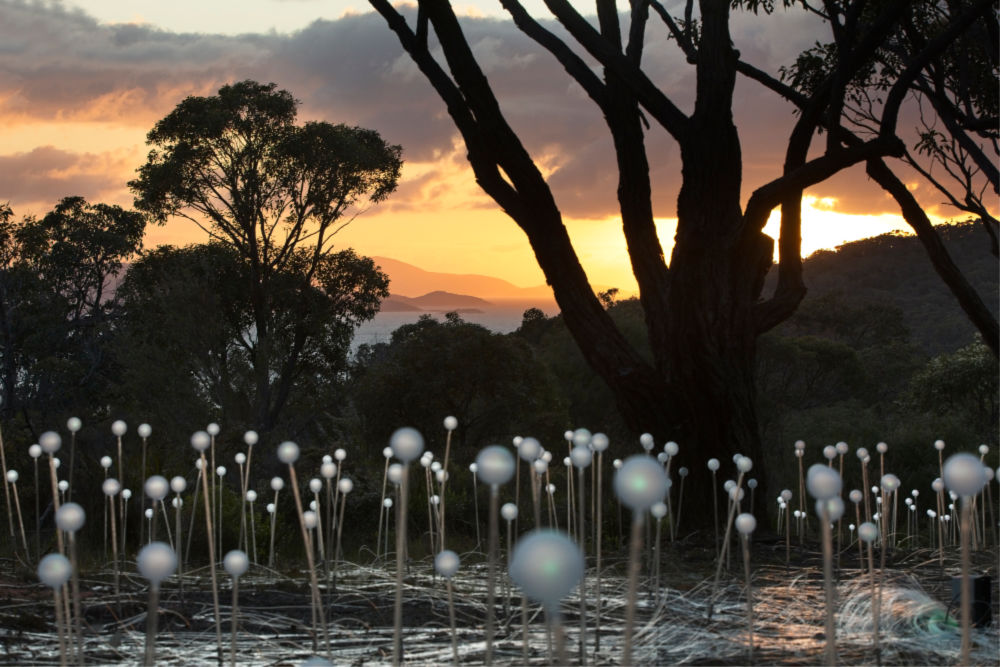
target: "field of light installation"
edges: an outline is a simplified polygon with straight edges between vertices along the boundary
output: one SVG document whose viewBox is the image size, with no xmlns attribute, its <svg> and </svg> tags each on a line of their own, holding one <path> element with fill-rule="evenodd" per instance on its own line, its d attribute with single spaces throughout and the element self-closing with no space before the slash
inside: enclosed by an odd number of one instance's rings
<svg viewBox="0 0 1000 667">
<path fill-rule="evenodd" d="M 988 447 L 953 453 L 937 440 L 941 476 L 927 489 L 914 489 L 893 474 L 887 445 L 879 443 L 871 455 L 864 447 L 789 448 L 800 472 L 774 500 L 772 517 L 759 520 L 746 511 L 757 486 L 750 458 L 705 461 L 712 478 L 715 524 L 709 531 L 685 528 L 684 509 L 707 498 L 683 487 L 689 471 L 672 465 L 680 446 L 670 441 L 660 449 L 647 434 L 635 446 L 618 444 L 611 461 L 607 437 L 580 428 L 558 445 L 569 489 L 557 496 L 549 468 L 557 456 L 531 437 L 483 449 L 473 462 L 450 457 L 454 417 L 444 419 L 445 449 L 435 457 L 415 429 L 398 429 L 385 449 L 379 517 L 354 515 L 349 452 L 339 449 L 317 461 L 306 461 L 295 442 L 265 443 L 248 431 L 235 461 L 241 502 L 237 544 L 223 544 L 220 500 L 226 466 L 215 459 L 216 424 L 192 435 L 192 474 L 167 479 L 144 467 L 148 424 L 138 427 L 142 456 L 131 444 L 123 467 L 122 441 L 128 426 L 116 421 L 100 487 L 77 489 L 77 498 L 103 496 L 104 516 L 87 516 L 70 492 L 72 445 L 80 420 L 69 420 L 65 437 L 49 430 L 31 447 L 34 487 L 2 458 L 9 548 L 1 563 L 3 664 L 597 664 L 998 664 L 1000 653 L 995 590 L 998 561 L 996 472 L 987 465 Z M 457 486 L 473 487 L 475 547 L 459 554 L 449 548 L 449 496 Z M 294 506 L 298 546 L 274 541 L 279 503 Z M 426 515 L 427 557 L 410 556 L 407 513 Z M 283 469 L 266 491 L 248 488 L 252 467 L 268 456 Z M 78 541 L 88 531 L 104 542 L 104 553 L 78 553 Z M 860 467 L 864 489 L 844 489 L 844 466 Z M 344 544 L 343 526 L 365 525 L 365 544 Z M 130 510 L 143 513 L 139 536 L 126 534 Z M 270 527 L 258 525 L 253 503 L 265 506 Z M 117 477 L 145 482 L 133 496 Z"/>
</svg>

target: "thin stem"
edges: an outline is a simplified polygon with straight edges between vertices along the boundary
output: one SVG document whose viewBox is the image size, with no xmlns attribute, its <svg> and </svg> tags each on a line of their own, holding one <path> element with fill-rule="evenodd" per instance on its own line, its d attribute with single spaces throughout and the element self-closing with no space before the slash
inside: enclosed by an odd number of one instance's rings
<svg viewBox="0 0 1000 667">
<path fill-rule="evenodd" d="M 832 568 L 832 536 L 828 512 L 824 507 L 820 518 L 821 524 L 824 564 L 824 576 L 826 603 L 825 630 L 826 639 L 825 656 L 825 664 L 829 666 L 835 665 L 837 656 L 836 647 L 835 614 L 836 602 L 834 596 L 834 592 Z"/>
<path fill-rule="evenodd" d="M 498 537 L 499 487 L 495 484 L 491 484 L 490 491 L 488 550 L 488 586 L 486 632 L 486 651 L 485 664 L 488 666 L 492 664 L 493 654 L 493 646 L 495 627 L 495 588 L 496 558 Z"/>
<path fill-rule="evenodd" d="M 970 539 L 969 535 L 971 528 L 971 497 L 962 497 L 960 542 L 961 546 L 961 609 L 960 613 L 961 625 L 961 654 L 960 665 L 971 665 L 971 596 L 970 561 Z"/>
<path fill-rule="evenodd" d="M 403 656 L 402 631 L 402 604 L 403 582 L 404 552 L 406 541 L 406 516 L 408 488 L 409 462 L 403 462 L 402 476 L 400 482 L 397 506 L 396 527 L 396 583 L 394 613 L 394 642 L 393 665 L 398 667 L 402 664 Z"/>
<path fill-rule="evenodd" d="M 628 585 L 626 600 L 626 606 L 623 655 L 621 665 L 627 666 L 632 664 L 632 639 L 639 572 L 641 568 L 641 561 L 640 557 L 642 538 L 643 514 L 635 510 L 633 514 L 629 546 Z"/>
<path fill-rule="evenodd" d="M 744 570 L 746 585 L 747 623 L 748 643 L 748 648 L 747 665 L 753 664 L 754 633 L 753 602 L 751 582 L 749 539 L 747 535 L 741 536 L 743 554 Z"/>
<path fill-rule="evenodd" d="M 152 667 L 156 664 L 155 653 L 155 642 L 158 626 L 158 609 L 159 585 L 151 582 L 149 592 L 146 626 L 146 636 L 144 665 L 147 667 Z"/>
<path fill-rule="evenodd" d="M 206 533 L 208 545 L 213 598 L 213 606 L 217 640 L 217 660 L 221 664 L 223 660 L 223 655 L 220 612 L 218 594 L 218 587 L 215 563 L 215 554 L 214 535 L 212 521 L 211 505 L 209 497 L 209 491 L 210 487 L 207 476 L 207 462 L 203 451 L 201 453 L 201 479 L 205 490 L 203 494 L 206 525 Z"/>
<path fill-rule="evenodd" d="M 293 494 L 299 519 L 300 527 L 307 558 L 307 564 L 309 569 L 312 594 L 312 602 L 316 610 L 316 617 L 319 631 L 323 638 L 326 653 L 329 658 L 330 650 L 329 637 L 324 618 L 311 542 L 306 528 L 296 473 L 293 465 L 289 463 L 289 471 Z"/>
<path fill-rule="evenodd" d="M 232 587 L 232 600 L 231 623 L 231 642 L 230 651 L 231 665 L 235 667 L 237 663 L 236 660 L 237 636 L 238 620 L 238 600 L 239 578 L 234 576 Z"/>
</svg>

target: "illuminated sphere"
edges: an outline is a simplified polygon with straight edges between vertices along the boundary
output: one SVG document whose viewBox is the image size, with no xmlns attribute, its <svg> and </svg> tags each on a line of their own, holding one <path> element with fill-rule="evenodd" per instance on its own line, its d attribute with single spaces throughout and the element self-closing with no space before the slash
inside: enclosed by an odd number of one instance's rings
<svg viewBox="0 0 1000 667">
<path fill-rule="evenodd" d="M 220 432 L 220 426 L 214 422 L 207 425 L 206 430 L 211 437 L 217 436 Z"/>
<path fill-rule="evenodd" d="M 647 452 L 651 451 L 654 445 L 654 439 L 651 433 L 647 433 L 641 434 L 639 439 L 641 447 Z"/>
<path fill-rule="evenodd" d="M 860 540 L 869 543 L 874 542 L 878 536 L 878 529 L 873 522 L 863 522 L 858 528 L 858 536 Z"/>
<path fill-rule="evenodd" d="M 244 441 L 250 448 L 259 442 L 259 436 L 257 432 L 253 430 L 249 430 L 244 433 L 243 438 Z"/>
<path fill-rule="evenodd" d="M 277 455 L 280 462 L 290 465 L 294 464 L 298 459 L 300 455 L 300 451 L 299 447 L 295 442 L 289 441 L 284 441 L 279 446 L 277 450 Z"/>
<path fill-rule="evenodd" d="M 837 457 L 837 453 L 836 446 L 828 445 L 824 447 L 823 452 L 822 452 L 825 459 L 832 460 Z"/>
<path fill-rule="evenodd" d="M 106 496 L 113 496 L 118 494 L 121 489 L 121 485 L 117 479 L 113 478 L 106 478 L 102 485 L 102 490 Z"/>
<path fill-rule="evenodd" d="M 863 462 L 870 457 L 868 451 L 865 447 L 859 447 L 856 451 L 856 457 Z"/>
<path fill-rule="evenodd" d="M 745 496 L 745 492 L 743 488 L 735 486 L 735 483 L 730 489 L 728 493 L 730 500 L 737 502 L 742 501 Z"/>
<path fill-rule="evenodd" d="M 617 470 L 621 468 L 624 462 L 620 459 L 614 459 L 612 463 L 614 469 Z"/>
<path fill-rule="evenodd" d="M 53 431 L 46 431 L 39 436 L 39 444 L 44 452 L 51 455 L 56 453 L 60 449 L 62 441 L 60 435 Z"/>
<path fill-rule="evenodd" d="M 434 566 L 438 574 L 448 579 L 454 576 L 458 570 L 460 563 L 459 557 L 453 550 L 444 550 L 435 555 Z"/>
<path fill-rule="evenodd" d="M 664 449 L 665 453 L 669 456 L 672 457 L 677 455 L 679 451 L 679 445 L 673 441 L 669 441 L 665 444 Z"/>
<path fill-rule="evenodd" d="M 817 515 L 823 517 L 823 510 L 825 509 L 827 515 L 827 519 L 831 522 L 839 520 L 842 516 L 845 508 L 843 500 L 840 496 L 835 496 L 825 499 L 817 499 L 815 505 Z"/>
<path fill-rule="evenodd" d="M 821 499 L 827 499 L 838 496 L 842 488 L 842 481 L 838 472 L 831 467 L 821 464 L 814 464 L 808 469 L 806 483 L 808 491 L 814 498 Z"/>
<path fill-rule="evenodd" d="M 148 438 L 151 434 L 152 430 L 151 426 L 147 423 L 143 423 L 138 426 L 137 430 L 137 434 L 142 438 Z"/>
<path fill-rule="evenodd" d="M 433 461 L 430 467 L 432 472 L 436 473 L 442 470 L 442 464 L 437 461 Z"/>
<path fill-rule="evenodd" d="M 515 448 L 519 448 L 524 438 L 523 437 L 518 435 L 518 436 L 513 437 L 512 442 L 512 443 Z"/>
<path fill-rule="evenodd" d="M 247 572 L 249 565 L 249 559 L 246 553 L 241 550 L 230 550 L 224 557 L 223 564 L 224 568 L 229 575 L 234 578 L 238 578 Z"/>
<path fill-rule="evenodd" d="M 235 455 L 234 459 L 237 464 L 241 466 L 246 463 L 246 456 L 243 452 L 239 452 Z"/>
<path fill-rule="evenodd" d="M 303 512 L 303 522 L 307 530 L 315 529 L 318 523 L 318 517 L 315 511 L 309 510 Z"/>
<path fill-rule="evenodd" d="M 661 464 L 665 464 L 669 459 L 670 458 L 666 452 L 661 452 L 657 454 L 657 461 L 661 463 Z"/>
<path fill-rule="evenodd" d="M 28 450 L 30 458 L 36 459 L 40 457 L 42 453 L 41 447 L 37 443 L 31 445 Z"/>
<path fill-rule="evenodd" d="M 337 465 L 332 462 L 322 463 L 320 470 L 321 476 L 326 479 L 331 479 L 335 477 L 337 472 Z"/>
<path fill-rule="evenodd" d="M 53 589 L 60 589 L 69 579 L 72 572 L 72 568 L 69 560 L 64 556 L 58 553 L 51 553 L 42 558 L 37 567 L 37 574 L 40 581 L 45 585 Z"/>
<path fill-rule="evenodd" d="M 606 434 L 599 432 L 593 434 L 591 438 L 591 446 L 595 452 L 602 452 L 608 449 L 610 441 Z"/>
<path fill-rule="evenodd" d="M 200 452 L 203 452 L 209 448 L 211 440 L 209 434 L 205 431 L 198 431 L 191 435 L 190 442 L 193 448 Z"/>
<path fill-rule="evenodd" d="M 548 464 L 545 460 L 541 459 L 536 459 L 532 464 L 535 472 L 539 475 L 543 475 L 548 469 Z"/>
<path fill-rule="evenodd" d="M 60 468 L 61 464 L 61 460 L 57 457 L 52 457 L 51 462 L 54 468 L 58 470 Z"/>
<path fill-rule="evenodd" d="M 714 458 L 710 458 L 707 463 L 708 469 L 713 472 L 718 471 L 720 467 L 720 463 L 718 459 Z"/>
<path fill-rule="evenodd" d="M 500 510 L 501 516 L 504 520 L 508 521 L 512 521 L 516 519 L 518 515 L 518 509 L 516 505 L 508 502 L 503 505 Z"/>
<path fill-rule="evenodd" d="M 154 514 L 153 510 L 151 508 L 147 508 L 144 512 L 145 518 L 150 520 L 153 518 Z"/>
<path fill-rule="evenodd" d="M 985 469 L 981 462 L 974 455 L 966 453 L 960 453 L 950 456 L 944 463 L 944 480 L 947 488 L 962 497 L 967 498 L 978 494 L 986 484 L 987 480 Z"/>
<path fill-rule="evenodd" d="M 226 467 L 221 465 L 216 468 L 216 473 L 219 477 L 223 477 L 226 475 L 227 471 Z"/>
<path fill-rule="evenodd" d="M 79 431 L 82 427 L 82 421 L 77 417 L 72 417 L 67 420 L 66 426 L 69 431 L 75 433 Z"/>
<path fill-rule="evenodd" d="M 661 519 L 665 517 L 667 513 L 667 508 L 666 504 L 660 501 L 653 504 L 650 508 L 650 514 L 656 519 Z"/>
<path fill-rule="evenodd" d="M 885 442 L 879 442 L 876 446 L 876 451 L 881 454 L 885 454 L 887 452 L 888 446 Z"/>
<path fill-rule="evenodd" d="M 177 496 L 175 496 L 172 500 L 171 502 L 172 506 L 176 509 L 180 509 L 183 505 L 183 502 L 181 498 Z"/>
<path fill-rule="evenodd" d="M 931 486 L 932 490 L 936 492 L 936 493 L 940 493 L 944 488 L 944 481 L 940 478 L 936 478 L 932 481 Z"/>
<path fill-rule="evenodd" d="M 424 450 L 424 440 L 422 436 L 416 429 L 409 427 L 404 427 L 397 430 L 391 435 L 389 444 L 395 457 L 404 463 L 408 463 L 418 458 Z"/>
<path fill-rule="evenodd" d="M 274 503 L 268 503 L 265 508 L 268 514 L 274 514 L 276 507 Z"/>
<path fill-rule="evenodd" d="M 562 533 L 549 530 L 533 532 L 519 540 L 514 550 L 509 568 L 511 578 L 527 596 L 542 603 L 548 610 L 554 610 L 562 599 L 576 587 L 582 578 L 584 570 L 583 554 L 575 542 Z"/>
<path fill-rule="evenodd" d="M 732 489 L 736 488 L 736 482 L 732 480 L 726 480 L 723 485 L 724 490 L 728 495 L 732 490 Z"/>
<path fill-rule="evenodd" d="M 321 480 L 317 478 L 311 478 L 308 484 L 309 488 L 312 493 L 319 493 L 322 489 L 323 484 Z"/>
<path fill-rule="evenodd" d="M 346 449 L 341 448 L 337 448 L 334 453 L 334 460 L 341 462 L 346 459 L 347 455 Z"/>
<path fill-rule="evenodd" d="M 743 473 L 749 472 L 752 468 L 752 461 L 749 457 L 741 456 L 736 462 L 737 469 Z"/>
<path fill-rule="evenodd" d="M 105 469 L 109 469 L 112 465 L 113 461 L 111 457 L 106 455 L 101 457 L 100 461 L 100 465 Z"/>
<path fill-rule="evenodd" d="M 570 458 L 574 467 L 581 469 L 588 467 L 591 463 L 593 458 L 593 454 L 589 447 L 577 445 L 572 448 L 570 452 Z"/>
<path fill-rule="evenodd" d="M 843 455 L 848 453 L 849 447 L 847 443 L 843 441 L 839 441 L 841 442 L 836 443 L 835 447 L 838 454 Z"/>
<path fill-rule="evenodd" d="M 174 476 L 170 481 L 170 488 L 173 492 L 178 494 L 183 492 L 186 490 L 187 482 L 185 478 L 181 476 Z"/>
<path fill-rule="evenodd" d="M 891 473 L 886 473 L 881 479 L 881 487 L 887 492 L 895 492 L 901 487 L 901 481 L 897 476 Z"/>
<path fill-rule="evenodd" d="M 737 531 L 742 535 L 748 535 L 752 534 L 756 527 L 757 523 L 756 519 L 751 513 L 741 513 L 736 518 L 734 524 Z"/>
<path fill-rule="evenodd" d="M 683 466 L 678 469 L 678 475 L 683 478 L 687 476 L 689 472 L 688 468 Z"/>
<path fill-rule="evenodd" d="M 987 479 L 988 482 L 993 480 L 995 477 L 995 472 L 993 469 L 984 466 L 984 469 Z"/>
<path fill-rule="evenodd" d="M 123 488 L 125 489 L 122 489 L 121 494 L 122 498 L 127 501 L 131 498 L 132 494 L 131 490 L 127 488 Z"/>
<path fill-rule="evenodd" d="M 573 431 L 569 430 L 566 430 L 563 435 L 564 439 L 568 442 L 571 442 L 573 437 Z"/>
<path fill-rule="evenodd" d="M 160 583 L 175 571 L 177 563 L 177 557 L 173 549 L 168 545 L 162 542 L 153 542 L 142 548 L 137 557 L 137 565 L 141 575 L 155 585 Z"/>
<path fill-rule="evenodd" d="M 69 484 L 67 480 L 60 480 L 57 485 L 59 491 L 64 493 L 69 489 Z M 16 483 L 18 475 L 15 469 L 8 472 L 8 481 L 12 483 Z M 14 478 L 12 480 L 10 472 L 14 474 Z"/>
<path fill-rule="evenodd" d="M 383 448 L 382 453 L 384 458 L 388 459 L 392 457 L 393 455 L 392 449 L 387 446 Z"/>
<path fill-rule="evenodd" d="M 942 451 L 945 447 L 945 443 L 944 441 L 939 439 L 934 442 L 934 448 L 939 451 Z"/>
<path fill-rule="evenodd" d="M 384 499 L 383 500 L 383 507 L 387 508 L 387 509 L 392 507 L 393 506 L 393 502 L 392 498 L 386 498 Z"/>
<path fill-rule="evenodd" d="M 248 489 L 246 493 L 246 500 L 251 503 L 256 502 L 258 495 L 256 491 L 252 489 Z"/>
<path fill-rule="evenodd" d="M 794 443 L 794 447 L 796 451 L 803 451 L 805 448 L 805 442 L 801 440 L 798 440 Z"/>
<path fill-rule="evenodd" d="M 863 493 L 859 490 L 855 489 L 849 492 L 849 498 L 850 501 L 856 504 L 860 503 L 863 499 Z"/>
<path fill-rule="evenodd" d="M 8 482 L 15 485 L 19 478 L 19 474 L 16 470 L 10 469 L 12 470 L 8 470 L 6 477 Z"/>
<path fill-rule="evenodd" d="M 165 477 L 158 475 L 152 475 L 146 481 L 144 487 L 145 492 L 148 497 L 155 501 L 161 501 L 167 494 L 169 490 L 169 484 Z"/>
<path fill-rule="evenodd" d="M 542 454 L 542 447 L 540 443 L 536 438 L 530 437 L 526 437 L 522 439 L 517 451 L 520 458 L 525 461 L 534 461 Z"/>
<path fill-rule="evenodd" d="M 515 468 L 514 457 L 508 449 L 499 445 L 492 445 L 484 448 L 479 452 L 476 458 L 479 479 L 487 484 L 494 485 L 504 484 L 512 478 Z"/>
<path fill-rule="evenodd" d="M 444 428 L 448 431 L 455 431 L 458 425 L 458 421 L 456 417 L 452 416 L 448 416 L 443 420 Z"/>
<path fill-rule="evenodd" d="M 276 476 L 271 479 L 270 484 L 271 489 L 277 492 L 283 489 L 284 485 L 284 480 L 280 477 Z"/>
<path fill-rule="evenodd" d="M 127 432 L 127 427 L 126 423 L 122 420 L 115 420 L 111 426 L 111 430 L 114 436 L 121 437 Z"/>
<path fill-rule="evenodd" d="M 981 444 L 978 449 L 979 453 L 983 456 L 985 456 L 989 451 L 989 447 L 985 444 Z"/>
<path fill-rule="evenodd" d="M 445 482 L 449 477 L 448 473 L 442 469 L 435 472 L 435 477 L 436 481 L 440 484 Z"/>
<path fill-rule="evenodd" d="M 350 493 L 353 489 L 354 484 L 352 480 L 348 478 L 342 478 L 338 484 L 338 489 L 340 493 L 345 495 Z"/>
<path fill-rule="evenodd" d="M 393 463 L 388 466 L 387 473 L 387 479 L 392 483 L 397 485 L 401 483 L 403 478 L 403 466 L 398 463 Z"/>
<path fill-rule="evenodd" d="M 781 497 L 786 503 L 792 499 L 793 493 L 789 489 L 785 489 L 780 493 Z"/>
<path fill-rule="evenodd" d="M 752 478 L 747 481 L 747 485 L 751 490 L 756 489 L 758 485 L 758 481 L 754 478 Z"/>
<path fill-rule="evenodd" d="M 663 500 L 667 490 L 667 477 L 662 467 L 654 460 L 645 456 L 633 456 L 628 458 L 614 476 L 614 489 L 621 501 L 636 512 L 645 511 L 657 502 Z"/>
<path fill-rule="evenodd" d="M 572 441 L 574 446 L 589 446 L 591 442 L 592 436 L 591 432 L 585 428 L 578 428 L 573 431 Z"/>
<path fill-rule="evenodd" d="M 81 529 L 85 522 L 85 511 L 80 505 L 74 502 L 67 502 L 60 506 L 55 515 L 55 521 L 59 529 L 65 532 L 74 533 Z"/>
</svg>

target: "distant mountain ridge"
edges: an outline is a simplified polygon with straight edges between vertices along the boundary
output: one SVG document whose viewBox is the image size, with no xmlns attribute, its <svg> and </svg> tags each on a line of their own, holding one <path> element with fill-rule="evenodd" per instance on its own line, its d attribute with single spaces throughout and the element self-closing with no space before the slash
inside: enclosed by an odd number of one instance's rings
<svg viewBox="0 0 1000 667">
<path fill-rule="evenodd" d="M 469 312 L 481 312 L 494 306 L 491 302 L 474 296 L 452 293 L 441 290 L 436 290 L 418 297 L 410 297 L 392 294 L 382 302 L 381 308 L 383 312 L 442 312 L 446 311 Z"/>
<path fill-rule="evenodd" d="M 486 300 L 485 304 L 467 306 L 472 308 L 493 305 L 489 302 L 504 301 L 529 301 L 547 305 L 554 304 L 554 298 L 550 287 L 546 285 L 530 287 L 520 287 L 500 278 L 477 274 L 462 274 L 428 271 L 408 263 L 390 258 L 375 256 L 373 260 L 390 278 L 390 289 L 394 298 L 401 297 L 413 299 L 412 295 L 423 295 L 415 298 L 424 298 L 438 292 L 454 295 L 472 295 L 481 300 Z"/>
</svg>

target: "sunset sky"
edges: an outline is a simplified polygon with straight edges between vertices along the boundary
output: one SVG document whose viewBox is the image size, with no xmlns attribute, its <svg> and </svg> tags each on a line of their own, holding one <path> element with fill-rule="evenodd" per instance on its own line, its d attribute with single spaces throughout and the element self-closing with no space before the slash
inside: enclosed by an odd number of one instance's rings
<svg viewBox="0 0 1000 667">
<path fill-rule="evenodd" d="M 0 0 L 0 201 L 9 201 L 16 214 L 44 214 L 63 196 L 81 194 L 90 200 L 132 205 L 126 183 L 146 157 L 145 133 L 187 95 L 212 95 L 222 84 L 247 78 L 276 83 L 302 101 L 299 117 L 360 125 L 378 130 L 387 141 L 402 144 L 406 163 L 398 192 L 340 233 L 339 244 L 366 254 L 392 257 L 433 271 L 492 274 L 524 287 L 545 282 L 522 232 L 475 186 L 459 136 L 438 97 L 402 51 L 392 33 L 364 2 L 337 0 L 244 0 L 237 2 L 177 0 L 88 0 L 30 4 Z M 513 125 L 550 180 L 579 255 L 594 285 L 634 289 L 617 215 L 612 145 L 598 111 L 554 61 L 515 29 L 495 1 L 459 2 L 468 36 Z M 803 254 L 850 240 L 905 227 L 894 204 L 858 167 L 806 192 Z M 785 140 L 793 122 L 791 108 L 755 84 L 740 81 L 735 105 L 744 154 L 744 195 L 779 174 Z M 796 10 L 765 19 L 741 14 L 733 20 L 733 39 L 743 57 L 772 73 L 822 36 L 811 16 Z M 655 125 L 647 136 L 661 240 L 669 253 L 680 168 L 676 144 Z M 690 106 L 693 71 L 653 21 L 645 59 L 647 72 L 685 108 Z M 177 220 L 149 232 L 146 245 L 196 243 L 205 237 L 191 222 Z M 937 221 L 955 213 L 932 205 L 941 199 L 915 180 L 911 186 Z M 524 3 L 537 17 L 547 17 L 540 0 Z M 775 214 L 767 231 L 777 231 Z"/>
</svg>

